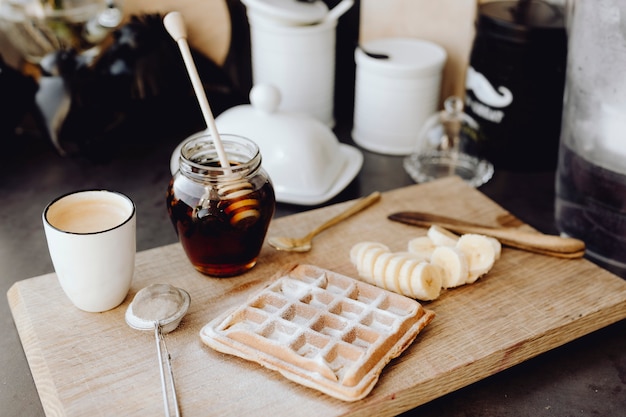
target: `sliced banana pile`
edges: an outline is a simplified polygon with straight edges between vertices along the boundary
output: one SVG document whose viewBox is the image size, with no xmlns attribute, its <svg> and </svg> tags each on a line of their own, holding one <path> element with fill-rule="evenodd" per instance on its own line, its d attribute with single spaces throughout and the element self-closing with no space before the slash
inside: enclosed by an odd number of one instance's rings
<svg viewBox="0 0 626 417">
<path fill-rule="evenodd" d="M 468 234 L 458 235 L 433 224 L 427 231 L 427 235 L 414 238 L 408 242 L 407 252 L 393 252 L 386 246 L 378 242 L 364 241 L 353 246 L 350 251 L 350 260 L 357 269 L 358 275 L 365 281 L 385 289 L 414 298 L 425 301 L 433 300 L 439 297 L 441 290 L 475 282 L 479 278 L 489 272 L 501 253 L 501 244 L 497 239 L 479 234 Z"/>
</svg>

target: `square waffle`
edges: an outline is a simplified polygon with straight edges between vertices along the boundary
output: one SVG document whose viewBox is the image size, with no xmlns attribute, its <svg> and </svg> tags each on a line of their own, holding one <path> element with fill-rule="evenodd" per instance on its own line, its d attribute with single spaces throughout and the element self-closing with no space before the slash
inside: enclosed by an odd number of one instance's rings
<svg viewBox="0 0 626 417">
<path fill-rule="evenodd" d="M 205 325 L 200 332 L 201 340 L 213 349 L 252 361 L 279 372 L 288 379 L 342 400 L 353 401 L 364 398 L 373 388 L 386 364 L 399 355 L 411 344 L 417 335 L 434 317 L 434 313 L 423 308 L 417 301 L 342 275 L 311 265 L 299 264 L 278 272 L 270 284 L 253 296 L 243 305 L 218 317 Z"/>
</svg>

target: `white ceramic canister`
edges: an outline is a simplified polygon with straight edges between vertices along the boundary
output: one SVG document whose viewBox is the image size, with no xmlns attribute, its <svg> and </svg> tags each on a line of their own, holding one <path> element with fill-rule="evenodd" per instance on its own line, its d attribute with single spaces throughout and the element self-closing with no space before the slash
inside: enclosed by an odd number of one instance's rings
<svg viewBox="0 0 626 417">
<path fill-rule="evenodd" d="M 380 153 L 394 155 L 408 155 L 414 150 L 418 135 L 427 118 L 437 111 L 441 87 L 442 72 L 447 56 L 446 52 L 441 46 L 428 41 L 411 38 L 383 38 L 367 42 L 355 50 L 356 74 L 354 120 L 352 135 L 355 142 L 363 148 Z M 375 58 L 363 52 L 387 55 L 386 59 Z"/>
<path fill-rule="evenodd" d="M 299 10 L 288 15 L 281 15 L 282 1 L 272 7 L 266 7 L 268 2 L 260 0 L 245 0 L 251 35 L 251 51 L 253 84 L 271 84 L 278 88 L 282 97 L 279 110 L 303 113 L 313 117 L 330 127 L 334 126 L 334 89 L 335 77 L 336 19 L 322 20 L 326 9 L 316 7 L 311 14 L 298 14 Z M 307 18 L 314 21 L 307 23 Z"/>
</svg>

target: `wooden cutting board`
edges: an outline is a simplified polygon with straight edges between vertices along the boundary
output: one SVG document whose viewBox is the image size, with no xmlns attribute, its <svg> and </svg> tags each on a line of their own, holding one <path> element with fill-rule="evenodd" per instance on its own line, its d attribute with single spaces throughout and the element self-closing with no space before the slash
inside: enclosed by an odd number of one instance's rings
<svg viewBox="0 0 626 417">
<path fill-rule="evenodd" d="M 379 381 L 367 398 L 356 402 L 343 402 L 299 385 L 256 364 L 216 352 L 202 344 L 198 335 L 201 327 L 218 314 L 237 305 L 259 289 L 276 270 L 286 263 L 309 263 L 350 276 L 357 276 L 349 260 L 349 247 L 363 239 L 385 243 L 393 250 L 404 250 L 409 238 L 425 234 L 426 230 L 389 221 L 386 215 L 401 210 L 433 211 L 488 224 L 513 220 L 508 212 L 456 177 L 386 192 L 379 203 L 316 237 L 313 250 L 305 254 L 277 252 L 265 245 L 258 265 L 250 272 L 237 278 L 215 279 L 200 275 L 191 267 L 178 243 L 138 253 L 133 287 L 126 301 L 119 307 L 106 313 L 86 313 L 75 309 L 65 297 L 53 273 L 15 283 L 8 293 L 9 304 L 44 408 L 48 416 L 80 416 L 113 415 L 135 416 L 162 415 L 163 409 L 153 333 L 135 331 L 126 326 L 123 313 L 136 291 L 153 282 L 169 283 L 186 289 L 192 296 L 191 308 L 178 329 L 166 336 L 172 359 L 183 416 L 237 416 L 270 413 L 277 416 L 394 415 L 484 378 L 626 317 L 626 282 L 585 260 L 562 260 L 506 248 L 490 273 L 472 285 L 445 291 L 437 301 L 426 304 L 437 315 L 412 345 L 384 369 Z M 300 235 L 346 207 L 347 202 L 274 220 L 269 234 Z"/>
</svg>

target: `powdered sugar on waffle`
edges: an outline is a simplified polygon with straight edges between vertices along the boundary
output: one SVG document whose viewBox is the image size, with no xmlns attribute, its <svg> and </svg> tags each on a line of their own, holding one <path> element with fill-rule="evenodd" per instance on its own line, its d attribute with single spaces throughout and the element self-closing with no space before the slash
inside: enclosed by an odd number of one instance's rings
<svg viewBox="0 0 626 417">
<path fill-rule="evenodd" d="M 252 361 L 279 372 L 288 379 L 346 401 L 355 401 L 367 396 L 376 383 L 385 365 L 404 351 L 413 341 L 417 335 L 434 317 L 434 312 L 425 309 L 416 301 L 340 274 L 311 265 L 299 264 L 278 272 L 267 286 L 253 296 L 244 304 L 206 324 L 200 332 L 201 340 L 213 349 Z"/>
</svg>

